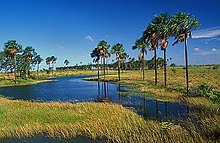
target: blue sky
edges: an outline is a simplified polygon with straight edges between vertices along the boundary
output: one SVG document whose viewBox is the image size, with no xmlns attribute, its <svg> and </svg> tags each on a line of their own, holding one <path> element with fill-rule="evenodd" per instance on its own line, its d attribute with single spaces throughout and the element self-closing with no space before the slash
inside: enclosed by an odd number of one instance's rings
<svg viewBox="0 0 220 143">
<path fill-rule="evenodd" d="M 199 30 L 193 32 L 194 38 L 189 40 L 189 64 L 210 64 L 220 63 L 220 18 L 219 0 L 193 0 L 186 0 L 182 1 L 170 0 L 156 0 L 152 1 L 144 0 L 0 0 L 0 50 L 2 50 L 7 40 L 16 39 L 18 43 L 25 47 L 29 45 L 33 47 L 44 59 L 48 56 L 54 55 L 58 58 L 56 66 L 62 66 L 65 59 L 69 60 L 71 65 L 79 64 L 81 61 L 84 65 L 93 62 L 89 55 L 100 40 L 106 40 L 112 46 L 118 42 L 122 43 L 126 49 L 127 53 L 132 57 L 137 58 L 139 51 L 133 51 L 132 47 L 137 39 L 141 36 L 143 31 L 152 19 L 154 15 L 164 12 L 171 14 L 181 11 L 189 13 L 196 16 L 202 25 Z M 184 53 L 183 42 L 174 47 L 170 46 L 173 41 L 171 37 L 167 53 L 168 57 L 172 56 L 172 62 L 180 65 L 184 65 Z M 148 52 L 147 59 L 153 58 L 153 52 Z M 41 65 L 42 68 L 47 68 L 45 61 Z M 162 52 L 159 50 L 157 55 L 162 57 Z M 116 57 L 113 54 L 109 60 L 110 61 Z"/>
</svg>

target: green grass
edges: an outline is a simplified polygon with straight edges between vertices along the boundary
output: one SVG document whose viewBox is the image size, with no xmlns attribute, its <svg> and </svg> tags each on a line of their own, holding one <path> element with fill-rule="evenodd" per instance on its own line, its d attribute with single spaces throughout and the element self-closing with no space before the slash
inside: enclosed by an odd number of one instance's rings
<svg viewBox="0 0 220 143">
<path fill-rule="evenodd" d="M 133 112 L 119 105 L 102 103 L 82 103 L 78 104 L 62 103 L 55 102 L 51 103 L 40 103 L 6 99 L 4 98 L 0 98 L 0 138 L 10 138 L 14 137 L 18 138 L 25 137 L 31 137 L 37 134 L 47 134 L 49 137 L 67 139 L 82 135 L 94 139 L 102 139 L 113 142 L 168 142 L 170 143 L 178 141 L 183 142 L 213 142 L 216 141 L 202 136 L 202 134 L 191 128 L 193 130 L 187 130 L 178 125 L 167 123 L 160 123 L 150 120 L 145 120 Z"/>
</svg>

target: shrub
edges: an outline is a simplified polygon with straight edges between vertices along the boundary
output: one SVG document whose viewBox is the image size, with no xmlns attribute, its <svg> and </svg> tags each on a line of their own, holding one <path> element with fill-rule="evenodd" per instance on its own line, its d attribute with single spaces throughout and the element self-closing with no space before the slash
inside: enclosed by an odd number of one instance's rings
<svg viewBox="0 0 220 143">
<path fill-rule="evenodd" d="M 199 86 L 192 89 L 191 94 L 191 95 L 195 96 L 199 96 L 206 97 L 210 99 L 215 102 L 220 104 L 220 92 L 216 90 L 216 89 L 211 86 L 207 85 L 209 84 L 204 83 L 200 85 Z"/>
<path fill-rule="evenodd" d="M 219 65 L 215 65 L 215 67 L 214 65 L 212 69 L 219 69 Z"/>
</svg>

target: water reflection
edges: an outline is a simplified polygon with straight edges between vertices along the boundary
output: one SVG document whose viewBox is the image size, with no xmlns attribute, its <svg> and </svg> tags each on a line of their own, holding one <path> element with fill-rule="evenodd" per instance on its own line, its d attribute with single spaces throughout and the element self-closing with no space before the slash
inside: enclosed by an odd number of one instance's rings
<svg viewBox="0 0 220 143">
<path fill-rule="evenodd" d="M 97 82 L 97 89 L 98 97 L 96 101 L 99 102 L 112 102 L 118 104 L 120 104 L 128 108 L 133 110 L 146 119 L 155 119 L 161 121 L 168 121 L 177 122 L 179 123 L 185 121 L 188 117 L 189 108 L 185 105 L 180 104 L 166 101 L 161 101 L 153 99 L 149 99 L 145 97 L 137 96 L 128 96 L 124 93 L 126 93 L 130 91 L 126 90 L 126 85 L 121 84 L 117 84 L 116 89 L 117 92 L 113 95 L 111 96 L 108 89 L 109 83 L 107 82 Z"/>
<path fill-rule="evenodd" d="M 150 118 L 155 119 L 161 121 L 168 121 L 166 120 L 172 121 L 185 120 L 189 111 L 188 106 L 176 103 L 160 101 L 152 98 L 146 97 L 146 95 L 142 97 L 141 93 L 131 91 L 129 86 L 122 84 L 113 84 L 106 82 L 91 82 L 82 80 L 86 76 L 79 76 L 77 77 L 68 77 L 56 78 L 54 82 L 44 83 L 34 85 L 19 87 L 14 87 L 0 88 L 0 94 L 4 95 L 13 99 L 32 100 L 40 100 L 48 102 L 49 101 L 61 101 L 74 103 L 79 102 L 95 102 L 93 101 L 102 102 L 110 102 L 122 105 L 133 110 L 138 114 L 143 116 L 145 118 Z M 138 95 L 140 96 L 133 96 Z"/>
<path fill-rule="evenodd" d="M 98 96 L 96 101 L 99 102 L 111 102 L 111 100 L 112 102 L 111 97 L 109 93 L 108 86 L 108 82 L 97 82 Z"/>
</svg>

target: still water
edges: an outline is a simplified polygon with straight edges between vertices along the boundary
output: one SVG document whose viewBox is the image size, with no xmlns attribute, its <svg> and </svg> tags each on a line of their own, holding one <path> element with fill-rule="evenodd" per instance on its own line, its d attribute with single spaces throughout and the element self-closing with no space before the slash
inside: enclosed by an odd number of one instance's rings
<svg viewBox="0 0 220 143">
<path fill-rule="evenodd" d="M 167 121 L 174 122 L 179 124 L 184 123 L 188 117 L 189 108 L 186 106 L 181 104 L 170 102 L 164 102 L 156 100 L 152 98 L 145 98 L 141 96 L 135 96 L 137 95 L 141 95 L 141 93 L 135 93 L 129 92 L 129 86 L 125 85 L 116 84 L 112 84 L 105 82 L 96 82 L 86 81 L 82 79 L 88 76 L 79 76 L 77 77 L 65 77 L 50 79 L 54 82 L 49 82 L 26 86 L 14 87 L 10 87 L 0 88 L 0 95 L 13 99 L 29 100 L 51 102 L 55 101 L 76 103 L 79 102 L 110 102 L 122 105 L 133 110 L 138 114 L 145 118 L 150 119 L 161 121 Z M 14 138 L 10 139 L 0 139 L 0 142 L 8 143 L 12 143 L 16 142 L 21 143 L 25 142 L 38 143 L 55 143 L 78 142 L 97 143 L 106 141 L 102 140 L 93 140 L 83 137 L 77 137 L 73 139 L 69 140 L 60 140 L 48 138 L 45 136 L 34 136 L 33 138 L 23 139 L 18 139 Z"/>
<path fill-rule="evenodd" d="M 153 98 L 144 98 L 140 96 L 132 96 L 132 93 L 129 93 L 129 90 L 127 90 L 128 85 L 112 84 L 106 82 L 102 82 L 86 81 L 82 79 L 88 76 L 78 76 L 76 77 L 65 77 L 50 79 L 54 82 L 47 82 L 34 85 L 15 87 L 10 87 L 0 88 L 0 94 L 13 99 L 32 100 L 51 102 L 54 101 L 77 103 L 78 102 L 102 102 L 104 101 L 116 103 L 132 109 L 138 113 L 146 118 L 155 119 L 161 121 L 166 121 L 179 122 L 184 121 L 187 117 L 189 108 L 186 106 L 181 104 L 170 102 L 164 102 L 152 99 Z M 134 94 L 137 95 L 137 93 Z M 126 95 L 129 94 L 129 96 Z"/>
</svg>

